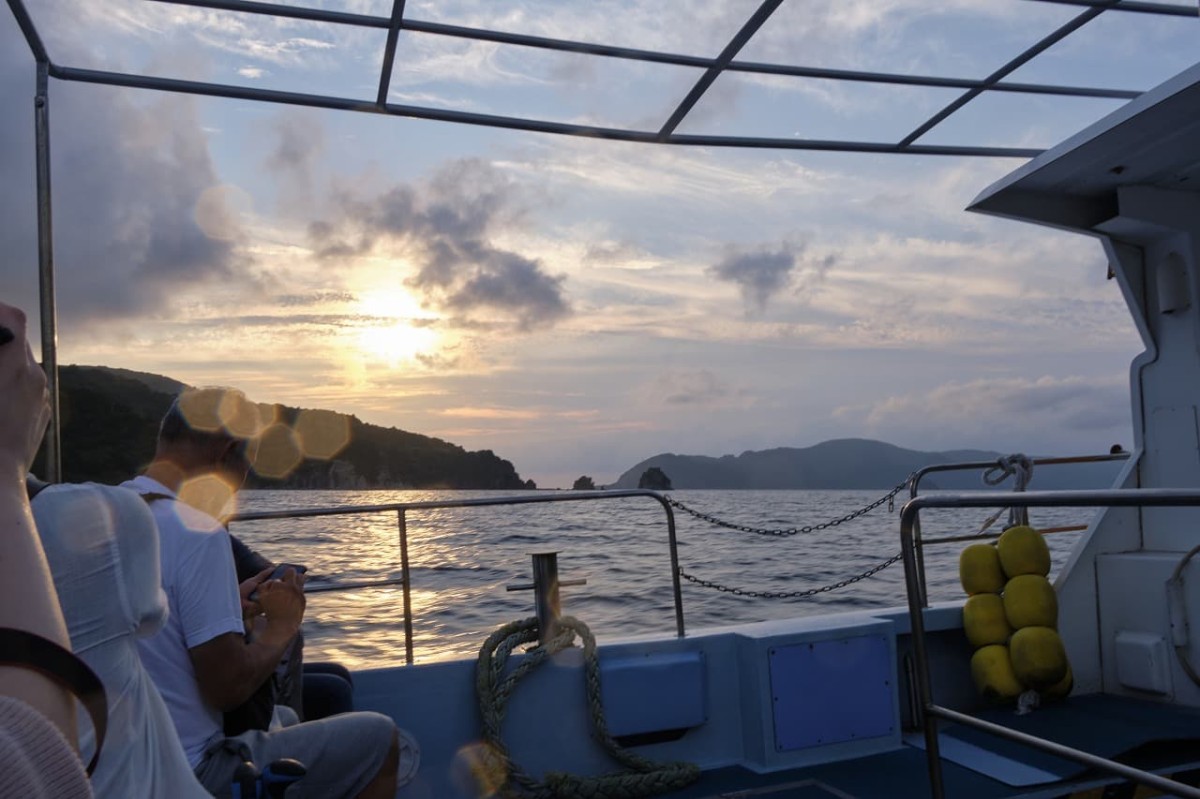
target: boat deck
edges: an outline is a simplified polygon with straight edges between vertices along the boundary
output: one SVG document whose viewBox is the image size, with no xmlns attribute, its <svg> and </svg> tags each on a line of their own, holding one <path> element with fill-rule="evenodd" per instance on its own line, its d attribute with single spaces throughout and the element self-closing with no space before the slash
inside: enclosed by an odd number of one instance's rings
<svg viewBox="0 0 1200 799">
<path fill-rule="evenodd" d="M 1158 773 L 1169 774 L 1188 784 L 1197 785 L 1200 766 L 1200 710 L 1106 695 L 1091 695 L 1073 698 L 1019 717 L 1010 709 L 987 711 L 979 716 L 1008 727 Z M 918 736 L 909 736 L 905 748 L 872 756 L 762 775 L 742 768 L 727 768 L 706 772 L 701 781 L 685 790 L 669 794 L 670 799 L 717 799 L 721 797 L 768 797 L 772 799 L 809 799 L 930 796 L 927 761 Z M 945 724 L 940 727 L 946 795 L 973 799 L 1063 797 L 1121 780 L 1083 765 L 957 725 Z"/>
</svg>

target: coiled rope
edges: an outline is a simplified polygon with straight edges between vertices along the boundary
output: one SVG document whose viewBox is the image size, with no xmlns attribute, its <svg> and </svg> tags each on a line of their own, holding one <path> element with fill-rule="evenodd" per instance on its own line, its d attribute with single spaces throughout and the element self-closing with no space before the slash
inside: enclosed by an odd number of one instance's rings
<svg viewBox="0 0 1200 799">
<path fill-rule="evenodd" d="M 537 641 L 539 631 L 536 617 L 511 622 L 500 627 L 489 636 L 480 649 L 476 670 L 476 689 L 483 726 L 484 743 L 479 765 L 489 785 L 499 785 L 498 794 L 507 797 L 532 797 L 539 799 L 638 799 L 685 787 L 696 780 L 700 773 L 697 765 L 683 762 L 657 763 L 621 747 L 608 733 L 601 697 L 600 672 L 595 639 L 586 625 L 569 615 L 559 619 L 560 633 L 553 639 L 529 651 L 524 660 L 505 676 L 507 662 L 515 647 Z M 583 645 L 585 683 L 593 730 L 593 737 L 610 756 L 630 771 L 594 776 L 581 776 L 560 772 L 547 772 L 541 782 L 534 779 L 513 762 L 503 741 L 502 726 L 506 706 L 518 682 L 548 658 L 573 644 L 577 634 Z"/>
<path fill-rule="evenodd" d="M 1018 453 L 998 458 L 996 465 L 988 469 L 981 478 L 988 485 L 998 485 L 1010 476 L 1014 477 L 1014 492 L 1024 492 L 1031 480 L 1034 466 L 1032 460 L 1024 454 Z M 1015 526 L 1029 524 L 1028 508 L 1024 507 L 1008 507 L 1009 518 L 1005 529 Z M 982 534 L 1004 513 L 1004 508 L 987 518 L 979 530 Z"/>
</svg>

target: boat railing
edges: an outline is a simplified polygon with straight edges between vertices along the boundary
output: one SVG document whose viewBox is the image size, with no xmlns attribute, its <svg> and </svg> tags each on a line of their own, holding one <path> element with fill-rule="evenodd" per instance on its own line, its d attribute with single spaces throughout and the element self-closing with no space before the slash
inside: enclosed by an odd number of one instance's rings
<svg viewBox="0 0 1200 799">
<path fill-rule="evenodd" d="M 1000 462 L 995 459 L 986 461 L 970 461 L 933 464 L 918 469 L 909 476 L 908 483 L 910 499 L 918 496 L 922 480 L 929 474 L 960 471 L 986 471 L 997 467 Z M 922 540 L 919 518 L 914 521 L 914 534 L 917 544 L 917 557 L 920 601 L 923 607 L 928 607 L 927 578 L 922 547 L 932 544 L 960 542 L 988 537 L 986 533 Z M 1127 460 L 1131 453 L 1123 451 L 1094 455 L 1030 458 L 1030 463 L 1034 466 L 1072 465 Z M 1052 534 L 1083 531 L 1087 529 L 1087 525 L 1072 525 L 1039 529 L 1044 534 Z"/>
<path fill-rule="evenodd" d="M 395 586 L 401 586 L 404 621 L 405 661 L 409 666 L 414 662 L 413 621 L 411 598 L 411 569 L 409 553 L 408 524 L 409 513 L 433 510 L 608 500 L 638 497 L 652 498 L 661 505 L 666 516 L 668 545 L 671 564 L 673 598 L 677 635 L 682 638 L 685 633 L 675 520 L 673 510 L 665 496 L 655 491 L 644 489 L 620 489 L 603 491 L 547 493 L 392 503 L 246 512 L 233 515 L 229 521 L 236 522 L 389 513 L 396 513 L 402 576 L 395 578 L 306 586 L 306 592 L 311 593 Z"/>
<path fill-rule="evenodd" d="M 995 493 L 985 492 L 916 496 L 903 506 L 900 516 L 900 533 L 916 680 L 918 721 L 923 730 L 933 799 L 942 799 L 945 795 L 937 730 L 938 718 L 958 723 L 1117 775 L 1125 779 L 1164 791 L 1167 795 L 1200 799 L 1199 789 L 1115 761 L 1021 732 L 938 705 L 933 700 L 928 654 L 926 647 L 918 552 L 922 545 L 916 534 L 919 512 L 924 509 L 1063 507 L 1200 507 L 1200 489 L 1108 489 L 1084 491 L 1055 491 Z"/>
</svg>

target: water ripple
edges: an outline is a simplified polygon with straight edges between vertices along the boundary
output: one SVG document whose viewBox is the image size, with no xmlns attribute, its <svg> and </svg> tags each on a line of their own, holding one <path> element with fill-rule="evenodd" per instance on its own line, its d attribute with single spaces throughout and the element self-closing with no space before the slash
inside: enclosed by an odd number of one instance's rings
<svg viewBox="0 0 1200 799">
<path fill-rule="evenodd" d="M 587 585 L 562 588 L 563 610 L 584 620 L 601 639 L 648 633 L 674 634 L 675 624 L 666 522 L 660 507 L 641 497 L 598 501 L 407 512 L 415 652 L 419 663 L 475 655 L 484 638 L 502 623 L 534 615 L 531 591 L 507 592 L 507 584 L 529 580 L 531 551 L 558 550 L 561 579 L 588 578 Z M 858 574 L 899 552 L 898 515 L 880 508 L 856 520 L 828 530 L 784 538 L 761 536 L 714 527 L 684 514 L 677 514 L 680 566 L 698 578 L 733 586 L 780 593 L 817 587 Z M 304 562 L 321 581 L 360 581 L 400 577 L 397 515 L 386 513 L 237 523 L 233 531 L 272 559 Z M 403 591 L 397 586 L 310 595 L 305 624 L 307 658 L 340 660 L 352 667 L 375 667 L 403 662 Z M 682 594 L 688 629 L 866 608 L 904 605 L 903 568 L 898 564 L 849 588 L 804 599 L 757 599 L 716 592 L 684 581 Z M 679 491 L 673 497 L 699 510 L 730 521 L 760 527 L 803 527 L 838 517 L 878 499 L 879 492 L 837 491 Z M 384 504 L 495 495 L 487 492 L 382 491 L 245 491 L 242 510 Z M 956 565 L 961 543 L 926 549 L 930 600 L 960 598 Z M 962 509 L 922 514 L 924 537 L 974 533 L 990 511 Z M 1045 526 L 1087 523 L 1087 511 L 1038 509 L 1035 522 Z M 1049 537 L 1055 570 L 1061 566 L 1078 533 Z"/>
</svg>

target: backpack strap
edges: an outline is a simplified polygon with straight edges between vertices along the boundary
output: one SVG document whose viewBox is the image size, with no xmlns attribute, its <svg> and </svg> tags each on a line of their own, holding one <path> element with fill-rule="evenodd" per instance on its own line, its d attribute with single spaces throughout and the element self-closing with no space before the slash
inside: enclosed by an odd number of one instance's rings
<svg viewBox="0 0 1200 799">
<path fill-rule="evenodd" d="M 0 627 L 0 665 L 23 667 L 38 672 L 74 694 L 81 702 L 91 718 L 96 738 L 95 750 L 86 770 L 89 777 L 94 773 L 105 738 L 107 725 L 107 700 L 102 683 L 94 672 L 74 654 L 52 641 L 24 630 Z"/>
</svg>

